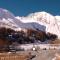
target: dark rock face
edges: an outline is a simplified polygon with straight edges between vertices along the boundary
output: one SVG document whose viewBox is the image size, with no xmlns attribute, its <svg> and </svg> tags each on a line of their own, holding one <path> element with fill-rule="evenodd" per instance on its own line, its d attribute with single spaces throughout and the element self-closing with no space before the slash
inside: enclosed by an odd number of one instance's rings
<svg viewBox="0 0 60 60">
<path fill-rule="evenodd" d="M 17 42 L 21 44 L 30 43 L 34 43 L 36 40 L 36 42 L 39 41 L 43 42 L 47 40 L 55 40 L 57 37 L 57 35 L 49 33 L 46 34 L 46 33 L 40 30 L 39 31 L 30 29 L 27 29 L 27 32 L 21 31 L 18 32 L 13 30 L 9 28 L 5 28 L 3 27 L 1 28 L 0 29 L 0 39 L 3 39 L 4 41 L 4 39 L 13 43 L 13 42 Z"/>
<path fill-rule="evenodd" d="M 46 37 L 46 33 L 42 31 L 32 30 L 29 29 L 27 32 L 27 35 L 33 39 L 34 40 L 40 40 L 41 42 L 45 41 Z"/>
<path fill-rule="evenodd" d="M 58 35 L 52 34 L 48 32 L 47 35 L 47 39 L 50 40 L 54 40 L 59 37 L 56 36 Z"/>
<path fill-rule="evenodd" d="M 45 42 L 43 41 L 50 40 L 55 40 L 57 37 L 57 35 L 49 33 L 46 34 L 45 32 L 41 31 L 34 30 L 30 29 L 27 29 L 27 32 L 23 33 L 25 32 L 21 31 L 19 33 L 19 38 L 17 40 L 20 44 L 31 43 L 35 43 L 35 40 L 37 42 L 38 41 Z"/>
</svg>

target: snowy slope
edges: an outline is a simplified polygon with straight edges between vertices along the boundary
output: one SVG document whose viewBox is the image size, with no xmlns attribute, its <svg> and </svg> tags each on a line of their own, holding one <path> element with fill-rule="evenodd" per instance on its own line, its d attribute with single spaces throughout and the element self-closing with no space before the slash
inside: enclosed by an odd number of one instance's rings
<svg viewBox="0 0 60 60">
<path fill-rule="evenodd" d="M 15 17 L 12 13 L 5 9 L 0 8 L 0 27 L 5 27 L 9 28 L 16 29 L 19 27 L 18 24 L 22 23 L 17 19 Z"/>
<path fill-rule="evenodd" d="M 16 16 L 16 17 L 10 12 L 8 10 L 0 8 L 0 27 L 4 27 L 11 28 L 15 30 L 29 29 L 33 29 L 37 30 L 35 29 L 39 30 L 46 31 L 46 34 L 48 32 L 58 35 L 59 38 L 60 36 L 60 16 L 54 16 L 49 13 L 42 11 L 44 12 L 38 12 L 32 13 L 25 17 Z"/>
<path fill-rule="evenodd" d="M 30 14 L 29 15 L 25 17 L 21 17 L 17 16 L 16 18 L 23 22 L 24 23 L 30 23 L 35 22 L 33 23 L 37 22 L 36 23 L 46 27 L 45 30 L 47 32 L 48 32 L 58 35 L 59 38 L 60 36 L 60 16 L 54 16 L 49 13 L 42 11 L 44 12 L 38 12 Z M 43 28 L 41 28 L 37 25 L 34 26 L 37 28 L 39 28 L 39 30 L 43 30 L 44 32 Z M 28 25 L 29 27 L 29 24 Z M 32 25 L 33 27 L 33 24 Z"/>
<path fill-rule="evenodd" d="M 34 27 L 39 26 L 41 25 L 36 22 L 34 23 L 35 22 L 29 23 L 31 22 L 27 23 L 24 23 L 18 19 L 16 19 L 14 15 L 12 13 L 5 9 L 0 8 L 0 27 L 4 27 L 11 28 L 16 30 L 27 29 L 27 28 L 32 29 L 37 29 Z"/>
</svg>

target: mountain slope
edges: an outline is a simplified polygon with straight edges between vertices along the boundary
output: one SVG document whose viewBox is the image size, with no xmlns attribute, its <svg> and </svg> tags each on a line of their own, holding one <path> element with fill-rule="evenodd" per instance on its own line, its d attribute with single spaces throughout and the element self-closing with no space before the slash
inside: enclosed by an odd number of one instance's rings
<svg viewBox="0 0 60 60">
<path fill-rule="evenodd" d="M 15 17 L 12 13 L 5 9 L 0 8 L 0 27 L 5 27 L 9 28 L 16 29 L 19 27 L 18 24 L 22 23 L 17 19 Z"/>
<path fill-rule="evenodd" d="M 14 16 L 12 13 L 5 9 L 0 8 L 0 27 L 4 27 L 11 28 L 15 30 L 19 30 L 28 29 L 39 30 L 46 31 L 46 34 L 48 32 L 58 35 L 59 38 L 60 36 L 60 16 L 54 16 L 49 13 L 42 11 L 44 12 L 40 12 L 32 13 L 25 17 Z"/>
<path fill-rule="evenodd" d="M 29 23 L 30 21 L 30 23 L 34 22 L 35 24 L 35 22 L 46 27 L 45 32 L 46 30 L 46 34 L 48 32 L 58 35 L 59 38 L 60 36 L 60 16 L 54 16 L 49 13 L 42 11 L 44 12 L 38 12 L 30 14 L 29 15 L 25 17 L 21 17 L 17 16 L 16 18 L 23 22 L 24 23 Z M 40 31 L 42 28 L 39 28 Z M 36 27 L 38 27 L 37 25 Z"/>
</svg>

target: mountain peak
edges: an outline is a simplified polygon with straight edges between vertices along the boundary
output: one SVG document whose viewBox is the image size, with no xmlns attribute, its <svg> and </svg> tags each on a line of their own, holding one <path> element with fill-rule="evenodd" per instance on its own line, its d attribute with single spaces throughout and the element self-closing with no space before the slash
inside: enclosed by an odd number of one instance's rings
<svg viewBox="0 0 60 60">
<path fill-rule="evenodd" d="M 5 9 L 1 8 L 0 9 L 0 19 L 1 21 L 4 17 L 6 19 L 10 18 L 10 19 L 14 18 L 14 15 L 9 11 Z"/>
<path fill-rule="evenodd" d="M 27 17 L 31 18 L 35 20 L 42 21 L 40 20 L 44 21 L 47 21 L 49 24 L 50 19 L 54 19 L 54 16 L 51 14 L 44 11 L 40 12 L 36 12 L 28 15 Z"/>
<path fill-rule="evenodd" d="M 44 11 L 40 11 L 42 12 L 37 12 L 29 14 L 28 17 L 36 16 L 34 17 L 39 16 L 44 15 L 42 16 L 47 15 L 51 15 L 51 14 Z"/>
<path fill-rule="evenodd" d="M 9 12 L 8 11 L 7 9 L 0 8 L 0 12 L 1 11 Z"/>
</svg>

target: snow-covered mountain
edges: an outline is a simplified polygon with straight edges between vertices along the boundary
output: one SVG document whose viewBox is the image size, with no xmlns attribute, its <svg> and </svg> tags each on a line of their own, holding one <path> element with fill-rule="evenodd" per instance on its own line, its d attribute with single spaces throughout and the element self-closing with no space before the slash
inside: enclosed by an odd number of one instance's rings
<svg viewBox="0 0 60 60">
<path fill-rule="evenodd" d="M 35 22 L 45 27 L 44 30 L 43 30 L 42 26 L 41 28 L 37 25 L 34 26 L 40 30 L 42 30 L 44 31 L 45 29 L 46 33 L 48 32 L 58 35 L 59 38 L 60 36 L 60 16 L 54 16 L 49 13 L 42 11 L 44 12 L 38 12 L 30 14 L 29 15 L 25 17 L 21 17 L 17 16 L 16 18 L 23 22 L 24 23 L 30 23 L 34 22 L 35 24 Z M 33 24 L 32 23 L 32 25 L 33 25 Z"/>
<path fill-rule="evenodd" d="M 21 21 L 21 20 L 16 18 L 12 13 L 5 9 L 0 8 L 0 27 L 4 27 L 11 28 L 16 30 L 27 29 L 27 28 L 30 29 L 36 29 L 35 26 L 39 26 L 41 29 L 42 27 L 41 26 L 43 25 L 40 26 L 41 25 L 36 22 L 33 22 L 25 23 Z"/>
<path fill-rule="evenodd" d="M 18 24 L 22 23 L 17 19 L 15 17 L 12 13 L 5 9 L 0 8 L 0 27 L 5 27 L 15 29 L 19 28 Z"/>
<path fill-rule="evenodd" d="M 11 28 L 17 30 L 28 29 L 32 29 L 39 30 L 46 31 L 46 34 L 48 32 L 58 35 L 59 38 L 60 36 L 60 16 L 54 16 L 49 13 L 42 11 L 44 12 L 38 12 L 32 13 L 25 17 L 15 16 L 10 12 L 8 10 L 0 8 L 0 27 L 4 27 Z"/>
</svg>

